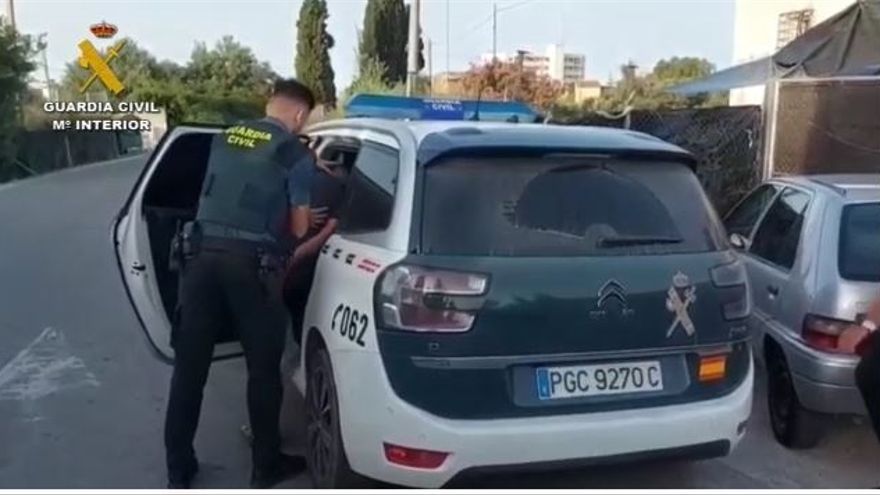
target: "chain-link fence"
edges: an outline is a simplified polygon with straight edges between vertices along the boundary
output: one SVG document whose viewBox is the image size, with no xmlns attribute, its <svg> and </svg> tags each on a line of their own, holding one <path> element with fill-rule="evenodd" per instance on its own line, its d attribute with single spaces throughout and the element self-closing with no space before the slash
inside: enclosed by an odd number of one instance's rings
<svg viewBox="0 0 880 495">
<path fill-rule="evenodd" d="M 762 121 L 760 106 L 741 106 L 698 109 L 666 110 L 662 111 L 634 110 L 617 118 L 598 113 L 590 113 L 558 123 L 569 125 L 590 125 L 626 128 L 647 133 L 677 145 L 694 154 L 698 161 L 697 173 L 717 210 L 723 213 L 761 180 L 762 160 L 761 149 Z"/>
<path fill-rule="evenodd" d="M 773 173 L 777 175 L 820 173 L 851 173 L 880 172 L 880 79 L 843 79 L 781 81 L 779 84 L 775 112 L 775 125 L 771 137 L 771 160 Z"/>
</svg>

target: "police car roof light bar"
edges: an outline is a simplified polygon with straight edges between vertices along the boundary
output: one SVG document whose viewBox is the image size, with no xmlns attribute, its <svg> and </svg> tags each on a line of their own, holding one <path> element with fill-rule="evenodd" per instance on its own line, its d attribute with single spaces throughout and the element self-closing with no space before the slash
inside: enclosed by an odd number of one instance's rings
<svg viewBox="0 0 880 495">
<path fill-rule="evenodd" d="M 540 116 L 525 103 L 513 101 L 469 100 L 407 97 L 367 94 L 358 94 L 351 98 L 345 106 L 345 118 L 380 118 L 404 120 L 435 120 L 511 122 L 537 122 Z"/>
</svg>

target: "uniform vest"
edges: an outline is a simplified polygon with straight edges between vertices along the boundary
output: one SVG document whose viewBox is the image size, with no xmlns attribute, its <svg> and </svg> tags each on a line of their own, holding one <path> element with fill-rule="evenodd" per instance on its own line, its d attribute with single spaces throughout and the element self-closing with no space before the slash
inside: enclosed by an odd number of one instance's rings
<svg viewBox="0 0 880 495">
<path fill-rule="evenodd" d="M 214 137 L 198 207 L 196 219 L 208 231 L 208 227 L 222 227 L 220 236 L 258 241 L 279 249 L 289 249 L 292 245 L 289 222 L 289 205 L 287 187 L 288 170 L 307 152 L 296 136 L 286 131 L 279 125 L 267 120 L 244 122 L 229 128 L 225 132 Z"/>
</svg>

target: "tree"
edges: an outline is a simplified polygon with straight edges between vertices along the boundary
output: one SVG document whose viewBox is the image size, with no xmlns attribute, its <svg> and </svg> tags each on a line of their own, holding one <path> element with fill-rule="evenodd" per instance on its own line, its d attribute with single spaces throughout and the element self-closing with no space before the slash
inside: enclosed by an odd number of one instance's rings
<svg viewBox="0 0 880 495">
<path fill-rule="evenodd" d="M 715 68 L 713 64 L 705 59 L 694 57 L 671 57 L 673 58 L 660 60 L 655 66 L 652 73 L 655 79 L 664 85 L 681 83 L 690 80 L 699 79 L 707 76 L 714 72 Z"/>
<path fill-rule="evenodd" d="M 667 87 L 707 76 L 714 71 L 714 65 L 707 60 L 694 57 L 671 57 L 673 58 L 660 60 L 649 74 L 639 76 L 636 72 L 637 67 L 631 62 L 621 66 L 621 79 L 614 89 L 601 98 L 586 103 L 586 109 L 590 111 L 598 110 L 616 112 L 623 112 L 626 108 L 655 110 L 717 106 L 726 104 L 727 98 L 726 93 L 706 94 L 683 96 L 668 92 Z"/>
<path fill-rule="evenodd" d="M 425 45 L 423 37 L 419 35 L 418 40 L 418 52 L 417 71 L 421 71 L 425 66 L 425 60 L 424 53 Z M 403 32 L 408 33 L 409 27 L 409 18 L 411 10 L 409 3 L 406 6 L 405 16 L 403 19 L 404 23 L 400 28 Z M 408 35 L 405 43 L 406 47 L 407 67 L 408 68 L 409 45 Z M 421 27 L 418 32 L 422 32 Z"/>
<path fill-rule="evenodd" d="M 184 82 L 216 96 L 223 96 L 247 94 L 268 94 L 273 82 L 278 76 L 267 63 L 258 61 L 251 49 L 242 45 L 227 34 L 212 49 L 208 49 L 204 43 L 196 43 L 189 62 L 184 73 Z"/>
<path fill-rule="evenodd" d="M 329 50 L 334 44 L 334 40 L 327 30 L 327 24 L 328 12 L 325 0 L 304 0 L 299 15 L 297 23 L 297 49 L 295 61 L 295 68 L 298 79 L 312 89 L 316 97 L 317 102 L 331 108 L 336 106 L 336 90 L 334 82 L 334 72 L 330 61 Z"/>
<path fill-rule="evenodd" d="M 360 58 L 359 62 L 361 69 L 372 60 L 380 62 L 386 67 L 383 79 L 392 84 L 406 80 L 407 69 L 407 29 L 400 26 L 407 26 L 406 8 L 402 0 L 368 0 L 364 17 L 364 26 L 361 36 L 359 51 Z"/>
<path fill-rule="evenodd" d="M 112 62 L 114 71 L 127 87 L 121 98 L 130 101 L 152 101 L 166 111 L 169 124 L 174 125 L 184 122 L 221 124 L 261 115 L 273 80 L 278 77 L 267 63 L 257 60 L 252 51 L 227 36 L 210 49 L 203 43 L 197 43 L 186 66 L 182 66 L 170 61 L 157 61 L 153 55 L 128 39 L 120 56 Z M 68 63 L 62 86 L 62 99 L 107 99 L 109 94 L 96 82 L 84 96 L 78 91 L 88 72 L 80 68 L 76 60 Z"/>
<path fill-rule="evenodd" d="M 27 87 L 27 81 L 28 75 L 35 67 L 31 60 L 39 48 L 31 37 L 19 34 L 10 26 L 0 24 L 0 182 L 15 176 L 14 162 L 16 155 L 15 139 L 20 127 L 20 121 L 22 98 Z"/>
<path fill-rule="evenodd" d="M 387 70 L 383 63 L 374 59 L 367 59 L 359 70 L 357 77 L 353 80 L 350 86 L 343 91 L 342 100 L 345 102 L 352 97 L 358 94 L 376 94 L 403 95 L 405 90 L 403 83 L 389 84 L 384 78 Z"/>
<path fill-rule="evenodd" d="M 462 80 L 462 85 L 469 98 L 515 100 L 526 102 L 543 111 L 549 109 L 562 96 L 563 88 L 561 84 L 545 76 L 539 76 L 532 72 L 521 68 L 518 64 L 496 61 L 485 65 L 474 66 L 465 74 Z"/>
<path fill-rule="evenodd" d="M 127 89 L 119 98 L 132 101 L 140 100 L 138 90 L 149 81 L 159 79 L 166 79 L 167 74 L 162 73 L 169 69 L 170 62 L 158 62 L 154 56 L 129 38 L 123 38 L 124 46 L 119 55 L 110 64 L 114 72 Z M 91 74 L 90 70 L 82 68 L 76 59 L 66 64 L 60 88 L 60 96 L 65 100 L 79 100 L 102 101 L 112 98 L 99 81 L 95 81 L 84 94 L 79 90 Z"/>
</svg>

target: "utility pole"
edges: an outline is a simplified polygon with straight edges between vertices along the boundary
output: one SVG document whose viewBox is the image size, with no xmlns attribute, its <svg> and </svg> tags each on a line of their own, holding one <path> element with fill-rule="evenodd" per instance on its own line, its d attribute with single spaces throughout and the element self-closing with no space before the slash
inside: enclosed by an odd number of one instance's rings
<svg viewBox="0 0 880 495">
<path fill-rule="evenodd" d="M 7 0 L 7 13 L 11 27 L 15 30 L 16 28 L 15 16 L 14 7 L 14 0 Z"/>
<path fill-rule="evenodd" d="M 48 42 L 45 41 L 46 36 L 45 34 L 40 37 L 43 45 L 42 54 L 42 58 L 44 73 L 45 84 L 47 89 L 47 100 L 53 101 L 55 98 L 53 94 L 53 90 L 52 83 L 50 77 L 48 65 L 48 57 L 47 53 L 48 47 Z"/>
<path fill-rule="evenodd" d="M 492 59 L 493 65 L 497 60 L 497 4 L 493 2 L 492 23 Z"/>
<path fill-rule="evenodd" d="M 445 66 L 445 87 L 448 88 L 449 83 L 450 61 L 450 6 L 451 0 L 446 0 L 446 35 Z"/>
<path fill-rule="evenodd" d="M 426 66 L 428 74 L 429 95 L 433 97 L 433 70 L 432 63 L 433 55 L 432 57 L 433 47 L 431 38 L 427 38 L 427 55 Z"/>
<path fill-rule="evenodd" d="M 412 0 L 410 8 L 409 28 L 408 33 L 408 57 L 406 87 L 406 96 L 412 96 L 415 86 L 418 70 L 419 49 L 418 49 L 420 36 L 419 27 L 420 0 Z"/>
</svg>

